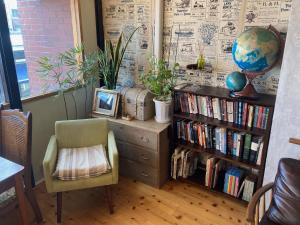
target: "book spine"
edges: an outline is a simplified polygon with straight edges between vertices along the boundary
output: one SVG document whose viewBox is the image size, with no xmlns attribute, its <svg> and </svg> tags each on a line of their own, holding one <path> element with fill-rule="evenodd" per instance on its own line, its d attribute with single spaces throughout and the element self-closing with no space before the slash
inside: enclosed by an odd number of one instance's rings
<svg viewBox="0 0 300 225">
<path fill-rule="evenodd" d="M 253 107 L 254 106 L 250 105 L 248 107 L 248 112 L 247 125 L 248 127 L 252 127 L 253 119 Z"/>
<path fill-rule="evenodd" d="M 250 150 L 251 144 L 251 136 L 252 138 L 251 134 L 248 134 L 248 132 L 245 136 L 244 150 L 243 155 L 243 160 L 248 161 L 249 159 Z"/>
<path fill-rule="evenodd" d="M 266 129 L 267 127 L 269 116 L 269 112 L 270 110 L 267 106 L 266 108 L 265 121 L 265 123 L 263 125 L 263 129 Z"/>
<path fill-rule="evenodd" d="M 258 106 L 255 106 L 254 115 L 253 123 L 253 127 L 257 127 L 258 116 L 258 112 L 259 108 Z"/>
<path fill-rule="evenodd" d="M 258 118 L 256 126 L 257 128 L 261 128 L 261 124 L 262 118 L 263 107 L 261 106 L 259 106 L 258 114 Z"/>
<path fill-rule="evenodd" d="M 247 119 L 248 113 L 248 103 L 244 103 L 243 108 L 242 124 L 244 126 L 246 126 Z"/>
<path fill-rule="evenodd" d="M 242 121 L 243 109 L 243 102 L 238 102 L 238 124 L 241 125 L 242 125 Z"/>
<path fill-rule="evenodd" d="M 237 197 L 238 196 L 239 184 L 239 177 L 236 177 L 235 189 L 234 196 Z"/>
<path fill-rule="evenodd" d="M 229 122 L 233 123 L 234 121 L 233 111 L 234 112 L 233 106 L 233 102 L 229 101 L 227 103 L 227 112 L 228 122 Z"/>
</svg>

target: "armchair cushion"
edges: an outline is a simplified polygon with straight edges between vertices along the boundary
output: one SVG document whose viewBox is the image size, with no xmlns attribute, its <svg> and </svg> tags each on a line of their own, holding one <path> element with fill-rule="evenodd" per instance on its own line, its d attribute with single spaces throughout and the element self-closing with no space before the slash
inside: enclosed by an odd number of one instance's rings
<svg viewBox="0 0 300 225">
<path fill-rule="evenodd" d="M 280 160 L 277 173 L 274 184 L 273 189 L 273 197 L 269 209 L 267 213 L 268 218 L 276 224 L 287 225 L 299 225 L 300 221 L 300 180 L 298 175 L 300 170 L 300 160 L 285 158 Z"/>
<path fill-rule="evenodd" d="M 59 152 L 56 170 L 54 174 L 58 179 L 63 180 L 75 180 L 85 178 L 95 177 L 105 173 L 109 172 L 111 168 L 107 159 L 106 151 L 102 145 L 97 145 L 95 146 L 79 148 L 62 148 Z"/>
</svg>

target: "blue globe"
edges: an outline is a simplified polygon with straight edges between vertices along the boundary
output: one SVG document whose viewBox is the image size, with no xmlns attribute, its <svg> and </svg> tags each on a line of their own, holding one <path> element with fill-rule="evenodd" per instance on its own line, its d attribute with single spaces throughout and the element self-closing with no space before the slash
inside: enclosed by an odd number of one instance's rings
<svg viewBox="0 0 300 225">
<path fill-rule="evenodd" d="M 231 73 L 226 77 L 226 85 L 229 90 L 234 91 L 240 91 L 245 87 L 247 83 L 247 79 L 245 75 L 246 74 L 244 74 L 240 72 L 236 71 Z"/>
<path fill-rule="evenodd" d="M 240 34 L 235 40 L 232 47 L 232 53 L 234 61 L 240 68 L 246 72 L 260 72 L 265 71 L 273 67 L 277 60 L 280 54 L 280 40 L 276 34 L 270 30 L 265 28 L 255 27 L 247 30 Z"/>
</svg>

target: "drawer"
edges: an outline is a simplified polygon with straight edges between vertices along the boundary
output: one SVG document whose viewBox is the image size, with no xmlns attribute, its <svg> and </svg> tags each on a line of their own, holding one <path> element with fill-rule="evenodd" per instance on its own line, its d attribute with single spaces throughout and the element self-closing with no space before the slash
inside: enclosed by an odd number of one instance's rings
<svg viewBox="0 0 300 225">
<path fill-rule="evenodd" d="M 138 128 L 136 128 L 117 123 L 110 121 L 109 126 L 109 127 L 114 133 L 117 139 L 134 144 L 141 146 L 146 147 L 155 151 L 157 151 L 158 147 L 158 138 L 156 133 Z"/>
<path fill-rule="evenodd" d="M 121 141 L 117 139 L 118 140 L 116 140 L 119 153 L 119 154 L 121 157 L 136 161 L 144 165 L 150 166 L 154 168 L 158 167 L 157 166 L 157 153 L 152 151 L 146 150 L 145 148 L 141 147 L 128 143 Z"/>
<path fill-rule="evenodd" d="M 157 180 L 157 170 L 147 166 L 143 165 L 140 164 L 128 159 L 120 157 L 120 161 L 119 159 L 120 165 L 120 174 L 137 180 L 152 186 L 158 187 Z"/>
</svg>

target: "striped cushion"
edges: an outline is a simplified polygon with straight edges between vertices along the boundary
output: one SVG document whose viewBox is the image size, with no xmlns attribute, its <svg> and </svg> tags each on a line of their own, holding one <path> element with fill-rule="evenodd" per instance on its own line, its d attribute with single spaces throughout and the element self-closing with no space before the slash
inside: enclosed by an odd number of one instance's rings
<svg viewBox="0 0 300 225">
<path fill-rule="evenodd" d="M 79 148 L 66 148 L 60 149 L 57 164 L 56 171 L 54 172 L 54 176 L 61 180 L 75 180 L 83 178 L 88 178 L 98 176 L 105 173 L 109 172 L 111 168 L 107 159 L 105 148 L 101 144 L 96 146 L 87 147 Z"/>
</svg>

